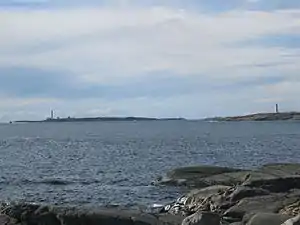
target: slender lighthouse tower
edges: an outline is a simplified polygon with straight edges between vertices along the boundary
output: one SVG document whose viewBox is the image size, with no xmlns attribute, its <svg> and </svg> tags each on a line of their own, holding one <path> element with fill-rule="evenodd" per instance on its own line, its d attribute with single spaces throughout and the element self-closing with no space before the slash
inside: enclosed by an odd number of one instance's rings
<svg viewBox="0 0 300 225">
<path fill-rule="evenodd" d="M 279 113 L 279 108 L 278 104 L 276 104 L 275 109 L 275 113 Z"/>
<path fill-rule="evenodd" d="M 51 117 L 50 117 L 53 121 L 54 117 L 54 112 L 55 111 L 51 110 Z"/>
</svg>

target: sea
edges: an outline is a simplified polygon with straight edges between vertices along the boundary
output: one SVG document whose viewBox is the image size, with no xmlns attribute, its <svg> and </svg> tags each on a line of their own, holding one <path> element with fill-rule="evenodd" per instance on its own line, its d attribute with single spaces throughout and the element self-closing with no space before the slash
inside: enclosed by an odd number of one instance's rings
<svg viewBox="0 0 300 225">
<path fill-rule="evenodd" d="M 300 148 L 300 122 L 293 121 L 261 122 L 215 122 L 193 121 L 125 121 L 121 122 L 26 123 L 22 124 L 0 124 L 0 200 L 70 206 L 79 206 L 96 207 L 109 205 L 118 206 L 147 206 L 155 204 L 166 204 L 181 196 L 184 192 L 184 188 L 157 186 L 151 184 L 158 177 L 175 168 L 186 166 L 205 165 L 226 166 L 240 168 L 253 168 L 267 163 L 286 162 L 300 162 L 298 155 Z"/>
</svg>

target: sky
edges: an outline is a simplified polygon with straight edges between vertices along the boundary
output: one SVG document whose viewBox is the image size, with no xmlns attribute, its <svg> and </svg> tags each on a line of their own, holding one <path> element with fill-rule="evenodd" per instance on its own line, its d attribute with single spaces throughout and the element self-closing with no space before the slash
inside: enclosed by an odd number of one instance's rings
<svg viewBox="0 0 300 225">
<path fill-rule="evenodd" d="M 23 119 L 42 119 L 48 116 L 52 108 L 59 117 L 72 116 L 77 117 L 112 116 L 183 117 L 193 119 L 204 117 L 238 115 L 261 112 L 273 112 L 276 102 L 282 111 L 300 111 L 300 0 L 294 0 L 112 0 L 0 0 L 0 122 Z"/>
</svg>

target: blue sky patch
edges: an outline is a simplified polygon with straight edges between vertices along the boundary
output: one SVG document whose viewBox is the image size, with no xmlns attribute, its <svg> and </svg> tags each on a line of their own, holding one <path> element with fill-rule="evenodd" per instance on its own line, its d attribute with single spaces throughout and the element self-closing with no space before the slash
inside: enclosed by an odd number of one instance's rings
<svg viewBox="0 0 300 225">
<path fill-rule="evenodd" d="M 159 6 L 172 7 L 192 10 L 205 12 L 221 12 L 228 11 L 236 9 L 249 10 L 262 10 L 269 11 L 281 9 L 291 9 L 300 8 L 300 1 L 296 0 L 225 0 L 192 0 L 188 1 L 178 0 L 167 0 L 163 1 L 157 0 L 152 1 L 148 0 L 142 1 L 133 0 L 124 2 L 116 0 L 117 1 L 109 0 L 88 0 L 84 1 L 80 0 L 0 0 L 0 7 L 11 7 L 34 8 L 48 8 L 71 7 L 88 7 L 111 6 L 135 6 L 142 7 Z"/>
<path fill-rule="evenodd" d="M 240 46 L 252 46 L 271 47 L 275 47 L 294 48 L 300 48 L 300 34 L 271 34 L 273 35 L 268 35 L 251 39 L 239 42 L 239 43 L 233 45 Z"/>
</svg>

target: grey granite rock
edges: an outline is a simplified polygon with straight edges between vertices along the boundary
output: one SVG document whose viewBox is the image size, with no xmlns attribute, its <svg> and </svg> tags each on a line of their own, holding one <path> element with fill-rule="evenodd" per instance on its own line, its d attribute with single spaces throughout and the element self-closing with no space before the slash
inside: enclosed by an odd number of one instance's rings
<svg viewBox="0 0 300 225">
<path fill-rule="evenodd" d="M 245 224 L 243 221 L 248 221 L 251 216 L 256 215 L 253 220 L 254 225 L 259 218 L 266 218 L 267 215 L 276 215 L 282 218 L 292 217 L 300 213 L 300 164 L 270 164 L 254 170 L 247 170 L 229 171 L 214 167 L 197 168 L 201 171 L 196 172 L 192 169 L 183 168 L 182 170 L 178 169 L 168 174 L 170 179 L 184 179 L 187 186 L 192 188 L 196 187 L 197 189 L 191 191 L 183 197 L 184 201 L 176 202 L 169 206 L 169 213 L 185 215 L 186 216 L 196 212 L 217 213 L 222 217 L 222 223 L 229 224 L 235 222 Z M 211 173 L 206 171 L 212 169 Z"/>
<path fill-rule="evenodd" d="M 292 218 L 283 223 L 282 225 L 300 225 L 300 215 L 297 216 Z"/>
<path fill-rule="evenodd" d="M 6 215 L 4 215 L 0 214 L 0 225 L 17 225 L 17 221 L 11 218 Z"/>
<path fill-rule="evenodd" d="M 183 220 L 182 225 L 220 225 L 221 221 L 220 215 L 211 213 L 203 212 L 198 212 L 194 214 L 187 217 Z"/>
<path fill-rule="evenodd" d="M 240 201 L 235 205 L 229 209 L 224 213 L 224 215 L 235 218 L 243 218 L 245 214 L 252 213 L 260 213 L 258 212 L 267 213 L 277 213 L 280 208 L 283 204 L 283 200 L 285 199 L 285 194 L 272 194 L 272 195 L 253 197 L 249 198 L 245 198 Z"/>
<path fill-rule="evenodd" d="M 285 215 L 276 214 L 268 213 L 259 213 L 257 214 L 256 214 L 245 224 L 250 225 L 280 225 L 288 219 L 290 218 L 289 216 Z"/>
<path fill-rule="evenodd" d="M 97 224 L 106 225 L 175 225 L 179 225 L 184 218 L 179 216 L 150 214 L 135 210 L 113 209 L 104 208 L 102 209 L 80 209 L 76 208 L 54 207 L 43 206 L 28 204 L 11 204 L 2 208 L 2 212 L 20 223 L 30 225 L 99 225 Z"/>
<path fill-rule="evenodd" d="M 161 214 L 163 215 L 158 215 L 158 222 L 159 220 L 158 224 L 161 225 L 181 225 L 181 224 L 184 219 L 185 218 L 179 215 L 175 215 Z"/>
<path fill-rule="evenodd" d="M 209 166 L 201 165 L 203 166 L 188 167 L 178 168 L 173 170 L 169 172 L 165 176 L 161 178 L 156 182 L 154 182 L 154 183 L 162 185 L 182 185 L 192 187 L 206 187 L 211 185 L 206 183 L 202 178 L 204 178 L 215 175 L 220 174 L 241 171 L 240 169 L 229 168 L 225 167 Z"/>
<path fill-rule="evenodd" d="M 229 195 L 230 201 L 231 201 L 235 202 L 248 197 L 248 198 L 251 197 L 267 195 L 271 194 L 270 193 L 270 192 L 261 188 L 254 188 L 243 186 L 239 186 Z"/>
<path fill-rule="evenodd" d="M 166 176 L 156 183 L 158 184 L 179 185 L 184 185 L 193 188 L 201 188 L 216 185 L 220 185 L 233 186 L 242 184 L 249 187 L 261 188 L 273 192 L 286 192 L 294 188 L 300 188 L 300 164 L 270 164 L 254 170 L 244 170 L 210 166 L 186 167 L 178 168 L 168 172 Z"/>
</svg>

